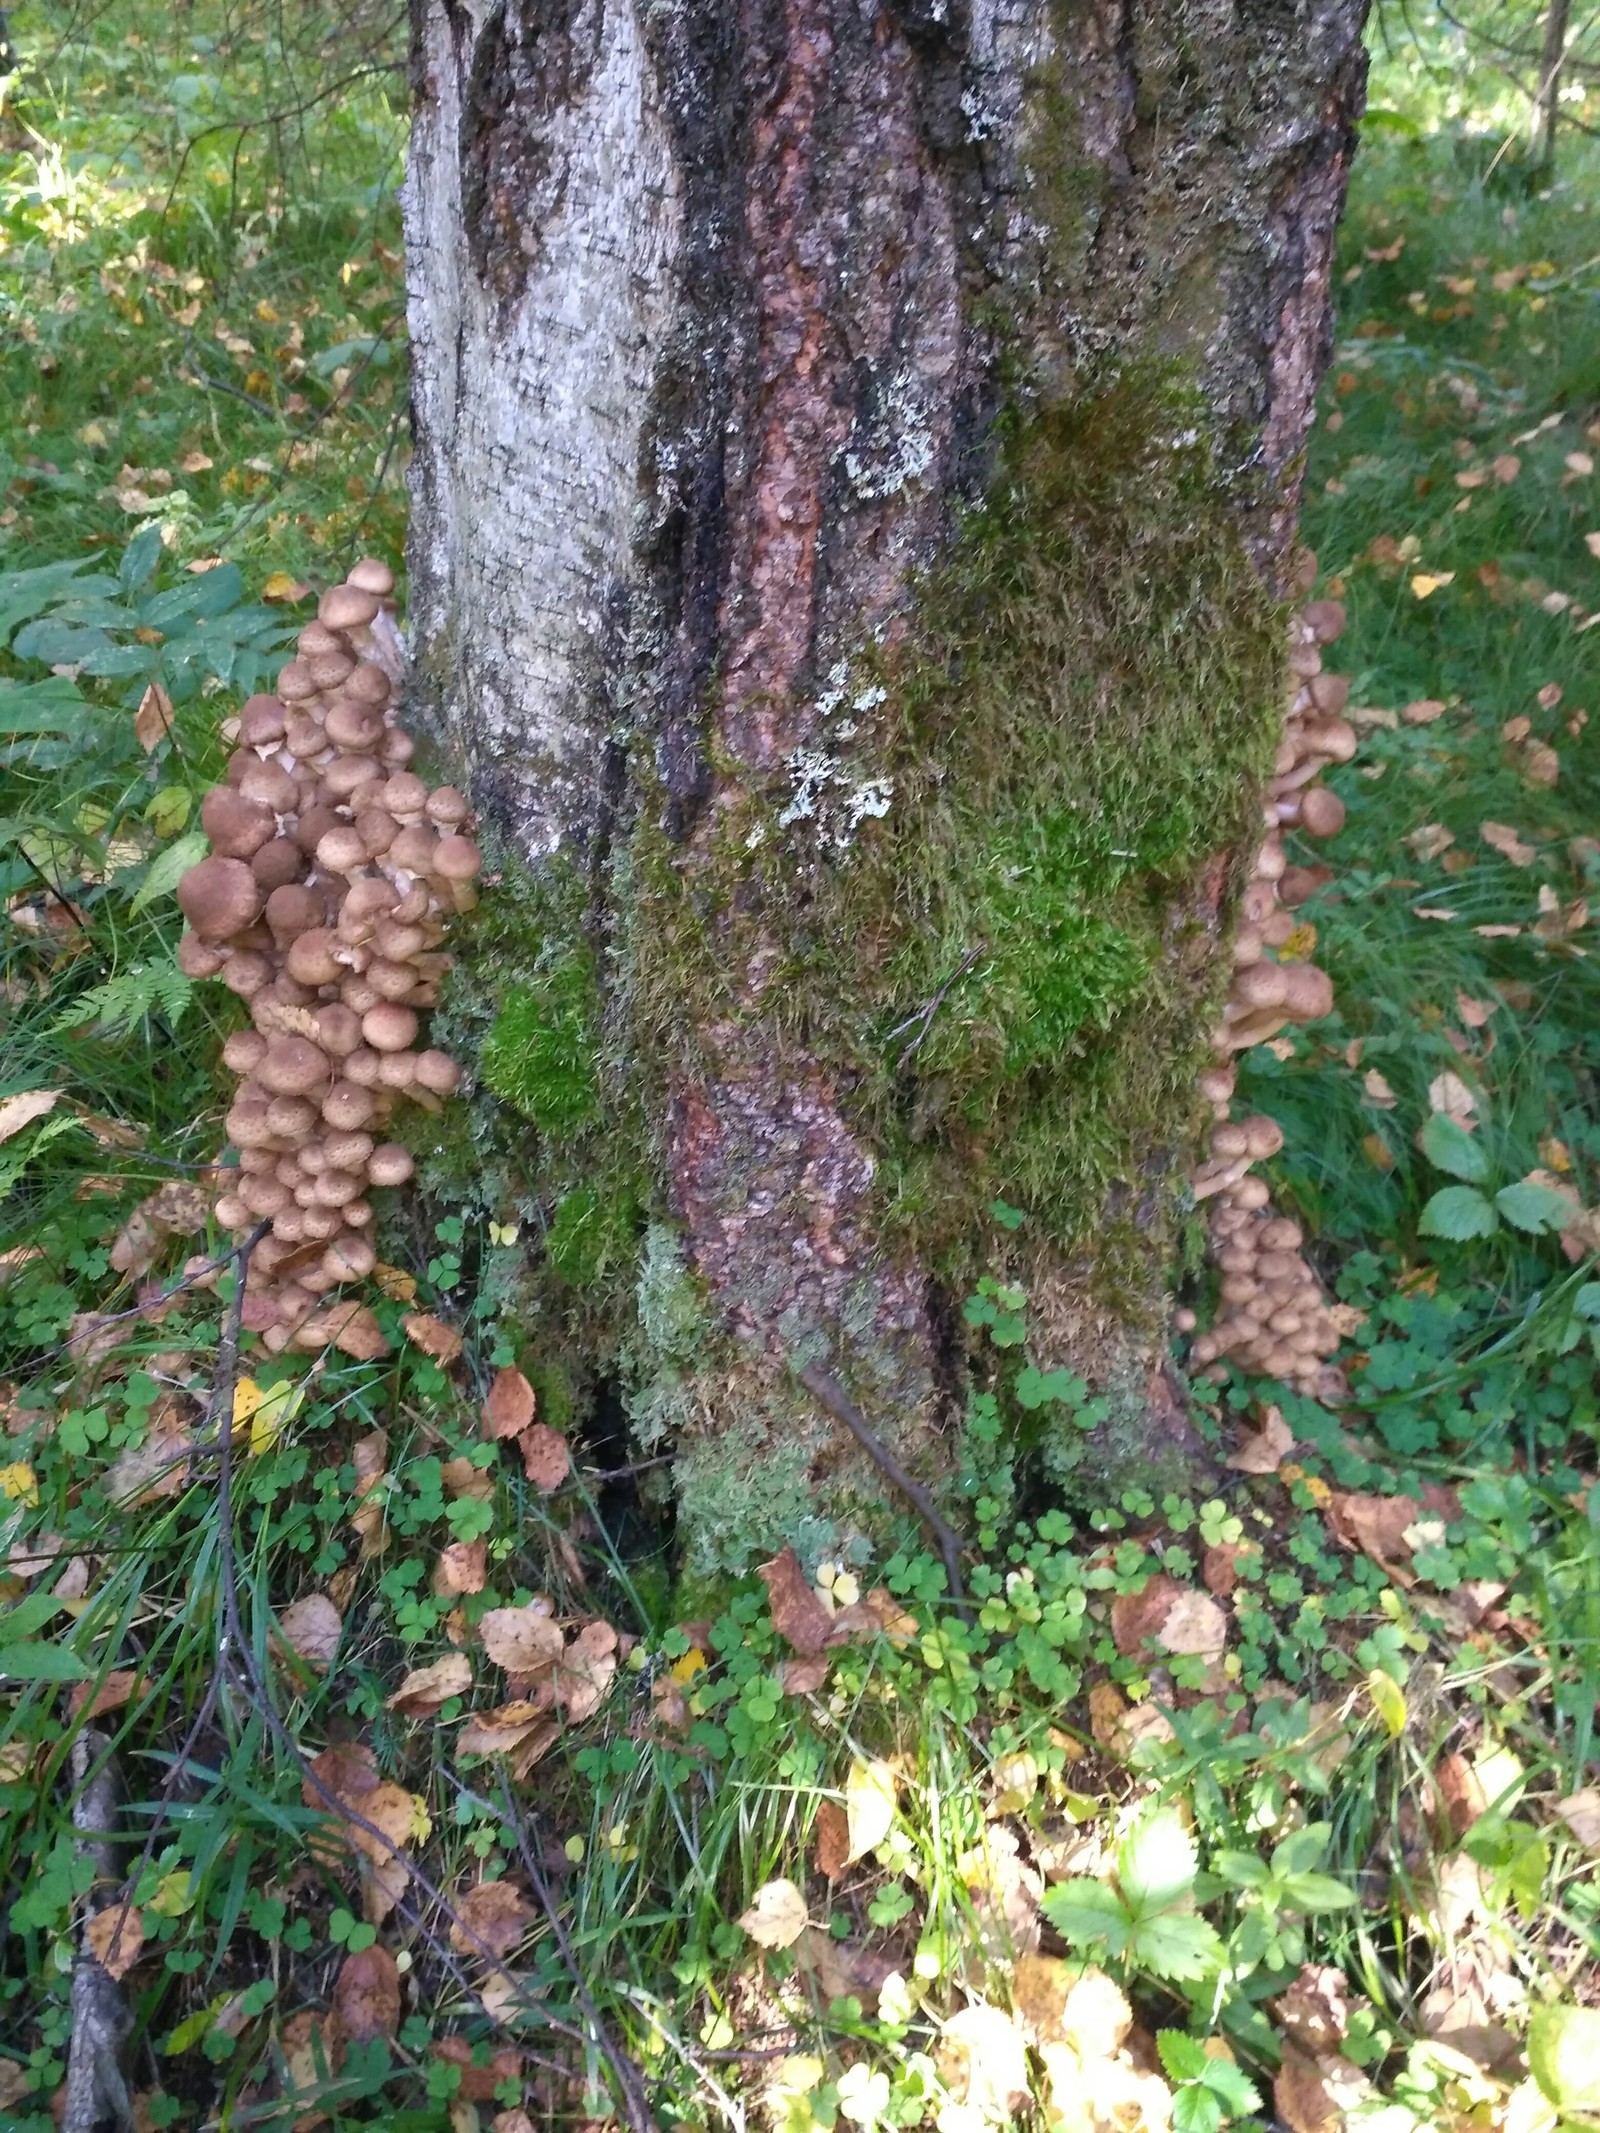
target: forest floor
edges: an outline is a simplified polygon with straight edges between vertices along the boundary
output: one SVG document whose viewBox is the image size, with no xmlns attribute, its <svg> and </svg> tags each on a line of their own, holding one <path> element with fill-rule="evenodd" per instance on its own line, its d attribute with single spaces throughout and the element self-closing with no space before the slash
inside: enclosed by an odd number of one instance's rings
<svg viewBox="0 0 1600 2133">
<path fill-rule="evenodd" d="M 614 1535 L 610 1487 L 576 1434 L 517 1464 L 536 1366 L 499 1310 L 524 1215 L 469 1203 L 388 1224 L 378 1306 L 391 1354 L 292 1366 L 247 1350 L 225 1428 L 210 1399 L 227 1289 L 163 1293 L 206 1232 L 229 1001 L 176 971 L 174 884 L 201 851 L 196 808 L 220 761 L 217 718 L 272 670 L 319 587 L 364 552 L 402 560 L 405 363 L 395 187 L 404 135 L 379 30 L 357 18 L 296 50 L 120 0 L 0 88 L 0 1371 L 0 2123 L 43 2133 L 60 2121 L 80 1947 L 120 1982 L 136 2126 L 524 2128 L 548 2120 L 641 2123 L 637 2069 L 661 2124 L 981 2128 L 1034 2109 L 1059 2128 L 1554 2129 L 1600 2115 L 1600 1399 L 1600 927 L 1600 243 L 1577 146 L 1548 193 L 1397 116 L 1368 130 L 1339 255 L 1340 336 L 1313 448 L 1304 530 L 1350 623 L 1330 662 L 1351 675 L 1360 753 L 1333 778 L 1348 811 L 1299 920 L 1337 989 L 1333 1016 L 1248 1056 L 1240 1093 L 1286 1135 L 1268 1177 L 1346 1315 L 1349 1400 L 1336 1411 L 1219 1369 L 1195 1390 L 1230 1477 L 1215 1499 L 1034 1506 L 1027 1523 L 989 1523 L 975 1426 L 974 1621 L 951 1610 L 940 1563 L 908 1546 L 869 1596 L 836 1564 L 732 1585 L 714 1619 L 680 1622 L 660 1554 Z M 530 1724 L 518 1640 L 561 1624 L 560 1727 Z M 1002 1402 L 1026 1348 L 994 1358 Z"/>
</svg>

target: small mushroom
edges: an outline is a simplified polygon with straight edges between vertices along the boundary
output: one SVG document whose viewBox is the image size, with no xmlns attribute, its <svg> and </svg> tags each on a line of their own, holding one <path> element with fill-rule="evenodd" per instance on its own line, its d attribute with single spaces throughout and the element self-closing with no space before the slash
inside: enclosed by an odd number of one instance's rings
<svg viewBox="0 0 1600 2133">
<path fill-rule="evenodd" d="M 214 856 L 199 862 L 180 879 L 177 894 L 179 903 L 192 930 L 202 941 L 216 945 L 252 924 L 265 901 L 252 869 L 236 857 Z"/>
<path fill-rule="evenodd" d="M 366 1044 L 379 1053 L 394 1054 L 404 1051 L 414 1043 L 418 1028 L 418 1018 L 411 1009 L 389 1001 L 381 1001 L 362 1017 L 362 1033 Z"/>
<path fill-rule="evenodd" d="M 318 619 L 331 630 L 345 631 L 371 623 L 380 610 L 381 602 L 377 595 L 360 587 L 347 584 L 331 588 L 321 596 L 318 605 Z"/>
<path fill-rule="evenodd" d="M 275 1095 L 302 1096 L 321 1089 L 329 1079 L 329 1063 L 324 1054 L 305 1037 L 283 1036 L 271 1040 L 255 1073 L 263 1088 Z"/>
</svg>

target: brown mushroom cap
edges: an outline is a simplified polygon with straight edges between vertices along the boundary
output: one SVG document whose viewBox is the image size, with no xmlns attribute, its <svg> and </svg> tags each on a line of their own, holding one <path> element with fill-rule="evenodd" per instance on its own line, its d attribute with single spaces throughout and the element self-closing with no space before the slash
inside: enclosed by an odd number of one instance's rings
<svg viewBox="0 0 1600 2133">
<path fill-rule="evenodd" d="M 1265 961 L 1248 965 L 1236 972 L 1230 990 L 1230 1000 L 1249 1010 L 1278 1007 L 1285 1001 L 1287 986 L 1286 971 L 1282 965 Z"/>
<path fill-rule="evenodd" d="M 231 1033 L 225 1041 L 222 1052 L 223 1063 L 233 1072 L 243 1077 L 251 1075 L 268 1048 L 266 1039 L 254 1030 L 245 1029 Z"/>
<path fill-rule="evenodd" d="M 340 644 L 332 648 L 309 657 L 306 663 L 317 683 L 319 690 L 325 694 L 335 692 L 353 671 L 356 661 Z"/>
<path fill-rule="evenodd" d="M 1303 795 L 1300 811 L 1300 826 L 1307 835 L 1318 839 L 1335 836 L 1342 829 L 1346 816 L 1345 804 L 1338 794 L 1324 786 L 1314 786 Z"/>
<path fill-rule="evenodd" d="M 380 760 L 386 769 L 393 771 L 401 769 L 410 762 L 415 752 L 415 744 L 407 733 L 399 727 L 390 727 L 386 733 L 379 751 Z"/>
<path fill-rule="evenodd" d="M 343 1061 L 343 1077 L 352 1083 L 365 1089 L 376 1089 L 379 1083 L 382 1055 L 362 1044 Z"/>
<path fill-rule="evenodd" d="M 426 804 L 426 812 L 429 820 L 444 829 L 453 830 L 470 818 L 471 809 L 463 795 L 453 787 L 439 787 L 429 794 Z"/>
<path fill-rule="evenodd" d="M 239 737 L 242 744 L 251 747 L 267 746 L 282 740 L 285 731 L 286 711 L 282 702 L 274 695 L 257 693 L 246 700 L 239 713 Z"/>
<path fill-rule="evenodd" d="M 359 704 L 381 709 L 388 704 L 392 691 L 392 686 L 386 673 L 374 661 L 358 660 L 343 684 L 343 693 L 349 699 Z"/>
<path fill-rule="evenodd" d="M 318 866 L 331 873 L 351 873 L 367 865 L 368 854 L 360 832 L 352 825 L 342 824 L 326 833 L 318 842 L 315 855 Z"/>
<path fill-rule="evenodd" d="M 329 1127 L 340 1133 L 360 1131 L 367 1127 L 374 1115 L 375 1103 L 370 1091 L 346 1079 L 341 1079 L 333 1084 L 322 1104 L 322 1116 Z"/>
<path fill-rule="evenodd" d="M 431 829 L 421 824 L 401 829 L 389 848 L 387 860 L 390 867 L 414 874 L 426 874 L 432 872 L 435 853 L 439 842 Z"/>
<path fill-rule="evenodd" d="M 315 1012 L 318 1044 L 331 1058 L 341 1061 L 361 1045 L 360 1018 L 341 1002 L 330 1002 L 318 1006 Z"/>
<path fill-rule="evenodd" d="M 414 1042 L 418 1028 L 418 1019 L 413 1010 L 393 1002 L 383 1001 L 366 1012 L 362 1020 L 362 1033 L 366 1044 L 379 1053 L 394 1054 L 406 1050 Z"/>
<path fill-rule="evenodd" d="M 318 604 L 318 619 L 333 630 L 345 631 L 370 624 L 380 610 L 381 600 L 373 593 L 351 584 L 332 587 L 322 595 Z"/>
<path fill-rule="evenodd" d="M 389 813 L 398 819 L 409 815 L 421 816 L 429 797 L 428 789 L 421 779 L 410 773 L 403 772 L 392 775 L 381 788 L 380 803 Z"/>
<path fill-rule="evenodd" d="M 322 926 L 325 920 L 325 903 L 319 893 L 302 884 L 285 884 L 275 889 L 268 897 L 264 917 L 276 940 L 281 942 Z"/>
<path fill-rule="evenodd" d="M 402 1091 L 411 1088 L 415 1081 L 416 1054 L 408 1050 L 396 1050 L 379 1054 L 379 1081 L 382 1087 L 392 1090 Z"/>
<path fill-rule="evenodd" d="M 197 980 L 207 979 L 218 974 L 227 960 L 226 952 L 204 942 L 193 931 L 185 931 L 180 937 L 176 953 L 177 966 L 184 975 Z"/>
<path fill-rule="evenodd" d="M 222 983 L 239 997 L 248 1000 L 268 986 L 273 978 L 272 964 L 262 953 L 242 950 L 231 955 L 219 973 Z"/>
<path fill-rule="evenodd" d="M 405 1184 L 414 1173 L 414 1162 L 408 1150 L 396 1143 L 386 1143 L 373 1150 L 367 1164 L 368 1174 L 374 1186 L 389 1188 Z"/>
<path fill-rule="evenodd" d="M 1300 613 L 1300 623 L 1318 645 L 1325 645 L 1333 642 L 1342 634 L 1346 625 L 1346 610 L 1341 602 L 1327 599 L 1310 602 Z"/>
<path fill-rule="evenodd" d="M 325 722 L 325 730 L 330 741 L 340 748 L 359 754 L 370 752 L 383 737 L 384 723 L 381 711 L 375 706 L 365 705 L 350 698 L 342 698 L 330 707 Z"/>
<path fill-rule="evenodd" d="M 339 755 L 324 771 L 321 789 L 326 798 L 335 804 L 346 804 L 364 784 L 381 780 L 382 775 L 376 762 L 368 754 Z"/>
<path fill-rule="evenodd" d="M 370 963 L 364 975 L 375 994 L 383 1000 L 404 1002 L 414 989 L 418 976 L 409 964 L 392 962 L 380 957 Z"/>
<path fill-rule="evenodd" d="M 393 593 L 395 583 L 394 574 L 387 564 L 376 558 L 366 557 L 357 561 L 347 574 L 346 583 L 364 592 L 386 598 Z"/>
<path fill-rule="evenodd" d="M 1331 1012 L 1334 1002 L 1332 982 L 1323 971 L 1308 963 L 1285 965 L 1286 988 L 1283 1005 L 1296 1022 L 1306 1022 L 1318 1019 Z"/>
<path fill-rule="evenodd" d="M 298 1141 L 311 1132 L 317 1122 L 318 1111 L 300 1096 L 275 1096 L 267 1107 L 267 1123 L 275 1134 L 285 1140 Z"/>
<path fill-rule="evenodd" d="M 1256 1114 L 1241 1123 L 1251 1159 L 1257 1161 L 1264 1160 L 1280 1152 L 1284 1144 L 1284 1135 L 1275 1121 L 1264 1114 Z"/>
<path fill-rule="evenodd" d="M 319 986 L 336 982 L 343 976 L 343 966 L 335 959 L 340 940 L 335 933 L 325 928 L 312 928 L 289 940 L 286 952 L 286 966 L 290 976 L 303 985 Z"/>
<path fill-rule="evenodd" d="M 308 700 L 318 693 L 317 684 L 308 660 L 294 659 L 285 664 L 278 674 L 275 693 L 288 707 Z"/>
<path fill-rule="evenodd" d="M 248 860 L 276 834 L 276 819 L 271 809 L 247 797 L 236 787 L 225 784 L 209 789 L 201 804 L 201 824 L 216 853 L 222 856 Z"/>
<path fill-rule="evenodd" d="M 216 944 L 252 925 L 265 901 L 252 869 L 238 858 L 215 856 L 200 861 L 181 878 L 177 892 L 179 904 L 194 933 L 203 941 Z"/>
<path fill-rule="evenodd" d="M 297 879 L 304 872 L 305 856 L 292 836 L 279 836 L 262 845 L 250 861 L 251 870 L 264 897 L 275 889 Z"/>
<path fill-rule="evenodd" d="M 482 854 L 475 842 L 463 836 L 451 835 L 440 839 L 434 852 L 430 871 L 441 878 L 454 882 L 471 881 L 482 869 Z"/>
<path fill-rule="evenodd" d="M 263 1087 L 274 1094 L 296 1096 L 310 1094 L 323 1088 L 329 1077 L 329 1063 L 325 1055 L 305 1037 L 281 1036 L 270 1040 L 265 1054 L 255 1074 Z"/>
</svg>

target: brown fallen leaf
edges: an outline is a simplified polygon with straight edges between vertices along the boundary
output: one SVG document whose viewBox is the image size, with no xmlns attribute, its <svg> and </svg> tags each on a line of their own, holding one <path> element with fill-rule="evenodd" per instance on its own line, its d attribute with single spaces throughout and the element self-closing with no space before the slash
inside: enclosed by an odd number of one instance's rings
<svg viewBox="0 0 1600 2133">
<path fill-rule="evenodd" d="M 133 728 L 136 740 L 147 755 L 152 753 L 171 732 L 174 719 L 172 700 L 158 682 L 151 681 L 144 691 L 134 716 Z"/>
<path fill-rule="evenodd" d="M 814 1657 L 794 1658 L 784 1661 L 779 1670 L 780 1682 L 785 1695 L 802 1696 L 814 1695 L 825 1685 L 831 1663 L 826 1653 Z"/>
<path fill-rule="evenodd" d="M 51 1111 L 61 1099 L 63 1090 L 38 1089 L 19 1093 L 0 1101 L 0 1144 L 12 1138 L 40 1117 Z"/>
<path fill-rule="evenodd" d="M 392 1302 L 409 1303 L 415 1299 L 417 1285 L 415 1277 L 406 1271 L 379 1261 L 374 1267 L 372 1278 L 382 1295 Z"/>
<path fill-rule="evenodd" d="M 1202 1592 L 1184 1588 L 1178 1595 L 1156 1632 L 1157 1641 L 1169 1654 L 1218 1659 L 1225 1649 L 1227 1636 L 1227 1616 L 1214 1598 Z"/>
<path fill-rule="evenodd" d="M 1585 1787 L 1556 1803 L 1556 1811 L 1574 1838 L 1587 1849 L 1600 1852 L 1600 1788 Z"/>
<path fill-rule="evenodd" d="M 481 1538 L 476 1541 L 447 1543 L 441 1550 L 434 1567 L 432 1585 L 435 1596 L 440 1598 L 481 1592 L 487 1582 L 487 1541 Z"/>
<path fill-rule="evenodd" d="M 556 1701 L 573 1724 L 584 1722 L 600 1707 L 615 1675 L 618 1662 L 618 1639 L 616 1629 L 603 1619 L 587 1623 L 562 1654 L 553 1679 Z"/>
<path fill-rule="evenodd" d="M 457 1737 L 456 1756 L 507 1753 L 521 1745 L 534 1733 L 548 1724 L 545 1706 L 520 1698 L 494 1710 L 471 1712 Z"/>
<path fill-rule="evenodd" d="M 334 1988 L 334 2002 L 349 2037 L 357 2042 L 397 2035 L 401 2013 L 400 1975 L 394 1955 L 380 1943 L 376 1943 L 346 1957 L 340 1968 Z"/>
<path fill-rule="evenodd" d="M 432 2049 L 435 2057 L 460 2069 L 461 2080 L 456 2093 L 460 2101 L 477 2104 L 494 2100 L 496 2090 L 503 2085 L 520 2082 L 522 2074 L 522 2055 L 511 2047 L 496 2050 L 485 2066 L 477 2063 L 475 2048 L 465 2039 L 447 2035 L 433 2039 Z"/>
<path fill-rule="evenodd" d="M 469 1457 L 463 1455 L 442 1463 L 440 1478 L 445 1490 L 453 1498 L 489 1502 L 495 1493 L 495 1480 L 492 1473 L 478 1465 Z"/>
<path fill-rule="evenodd" d="M 805 1897 L 791 1880 L 776 1878 L 756 1889 L 751 1905 L 739 1916 L 738 1924 L 761 1948 L 782 1949 L 791 1946 L 806 1929 L 809 1922 Z"/>
<path fill-rule="evenodd" d="M 552 1668 L 561 1658 L 565 1639 L 548 1600 L 536 1600 L 524 1606 L 490 1610 L 480 1619 L 479 1632 L 486 1656 L 507 1673 L 518 1676 L 532 1676 Z"/>
<path fill-rule="evenodd" d="M 813 1658 L 825 1649 L 834 1633 L 835 1618 L 806 1577 L 792 1547 L 787 1545 L 778 1555 L 758 1567 L 758 1573 L 767 1587 L 772 1624 L 801 1658 Z"/>
<path fill-rule="evenodd" d="M 82 1682 L 75 1684 L 69 1697 L 69 1709 L 72 1717 L 90 1720 L 125 1706 L 140 1685 L 140 1676 L 134 1670 L 113 1670 L 98 1683 Z"/>
<path fill-rule="evenodd" d="M 1162 1571 L 1151 1576 L 1137 1590 L 1117 1595 L 1111 1606 L 1111 1630 L 1119 1653 L 1125 1656 L 1137 1655 L 1149 1640 L 1154 1639 L 1182 1589 L 1175 1579 Z"/>
<path fill-rule="evenodd" d="M 523 1373 L 513 1368 L 502 1368 L 497 1373 L 489 1388 L 482 1410 L 486 1434 L 495 1441 L 517 1436 L 535 1420 L 536 1400 L 533 1387 Z"/>
<path fill-rule="evenodd" d="M 336 1656 L 342 1631 L 342 1620 L 339 1610 L 325 1594 L 313 1593 L 293 1602 L 280 1615 L 279 1624 L 284 1640 L 297 1655 L 316 1671 L 325 1672 Z"/>
<path fill-rule="evenodd" d="M 1513 827 L 1493 821 L 1485 821 L 1480 824 L 1479 834 L 1482 840 L 1500 853 L 1519 869 L 1533 865 L 1538 856 L 1537 848 L 1524 841 Z"/>
<path fill-rule="evenodd" d="M 343 2066 L 347 2042 L 343 2022 L 336 2009 L 320 2015 L 305 2009 L 285 2019 L 278 2039 L 285 2059 L 287 2093 L 292 2097 L 312 2095 L 324 2089 Z M 295 2133 L 309 2133 L 328 2119 L 326 2111 L 312 2109 L 295 2118 Z"/>
<path fill-rule="evenodd" d="M 92 1915 L 84 1927 L 84 1939 L 92 1954 L 113 1979 L 121 1981 L 137 1961 L 145 1938 L 142 1913 L 136 1906 L 114 1903 Z"/>
<path fill-rule="evenodd" d="M 1422 725 L 1433 722 L 1443 715 L 1447 707 L 1443 701 L 1430 699 L 1417 699 L 1402 707 L 1401 716 L 1410 725 Z"/>
<path fill-rule="evenodd" d="M 1403 839 L 1418 860 L 1425 863 L 1438 857 L 1456 843 L 1455 835 L 1440 823 L 1424 824 Z"/>
<path fill-rule="evenodd" d="M 430 1313 L 410 1313 L 403 1320 L 403 1330 L 411 1343 L 444 1366 L 448 1366 L 461 1354 L 463 1342 L 461 1333 Z"/>
<path fill-rule="evenodd" d="M 153 1430 L 141 1444 L 123 1448 L 101 1479 L 102 1492 L 117 1508 L 129 1508 L 178 1495 L 185 1485 L 187 1465 L 192 1447 L 187 1430 L 180 1425 L 161 1431 Z"/>
<path fill-rule="evenodd" d="M 387 1707 L 409 1717 L 433 1716 L 445 1702 L 469 1693 L 472 1685 L 472 1668 L 465 1653 L 449 1653 L 426 1667 L 409 1672 L 394 1695 L 389 1698 Z"/>
<path fill-rule="evenodd" d="M 485 1947 L 496 1959 L 509 1955 L 522 1941 L 535 1914 L 519 1889 L 508 1880 L 480 1881 L 453 1899 L 461 1923 L 450 1926 L 450 1944 L 458 1953 L 469 1956 L 479 1955 Z"/>
<path fill-rule="evenodd" d="M 535 1422 L 521 1434 L 519 1439 L 526 1478 L 542 1493 L 548 1494 L 559 1488 L 566 1479 L 570 1470 L 570 1454 L 566 1439 L 557 1431 L 544 1424 Z"/>
<path fill-rule="evenodd" d="M 872 1952 L 848 1940 L 836 1940 L 824 1929 L 809 1925 L 793 1944 L 797 1962 L 817 2000 L 824 2005 L 841 1998 L 858 1998 L 866 2011 L 874 2010 L 885 1979 L 899 1970 L 904 1959 Z"/>
<path fill-rule="evenodd" d="M 1307 1963 L 1275 2005 L 1289 2043 L 1310 2060 L 1338 2050 L 1347 2032 L 1351 2008 L 1348 1982 L 1340 1969 Z"/>
<path fill-rule="evenodd" d="M 1358 1549 L 1398 1582 L 1409 1585 L 1417 1582 L 1407 1567 L 1412 1550 L 1404 1537 L 1420 1516 L 1423 1506 L 1416 1497 L 1354 1494 L 1334 1491 L 1324 1508 L 1324 1518 L 1335 1540 L 1348 1549 Z"/>
<path fill-rule="evenodd" d="M 496 2113 L 491 2122 L 492 2133 L 537 2133 L 530 2115 L 520 2107 Z"/>
<path fill-rule="evenodd" d="M 1441 1757 L 1434 1771 L 1434 1779 L 1454 1837 L 1460 1839 L 1487 1810 L 1487 1803 L 1482 1784 L 1471 1763 L 1460 1754 L 1450 1753 Z"/>
<path fill-rule="evenodd" d="M 1128 1702 L 1115 1682 L 1103 1680 L 1092 1685 L 1088 1699 L 1091 1734 L 1100 1747 L 1114 1751 L 1129 1708 Z"/>
<path fill-rule="evenodd" d="M 1292 2048 L 1286 2052 L 1274 2081 L 1273 2091 L 1278 2117 L 1293 2133 L 1335 2133 L 1346 2124 L 1346 2114 L 1370 2094 L 1370 2085 L 1357 2067 L 1334 2052 L 1314 2059 Z"/>
<path fill-rule="evenodd" d="M 1262 1427 L 1257 1435 L 1243 1439 L 1224 1464 L 1231 1470 L 1260 1475 L 1275 1474 L 1296 1443 L 1293 1434 L 1277 1405 L 1268 1405 L 1261 1412 Z"/>
<path fill-rule="evenodd" d="M 297 1329 L 290 1344 L 296 1353 L 314 1354 L 326 1346 L 332 1346 L 357 1361 L 378 1361 L 390 1353 L 389 1345 L 370 1307 L 346 1299 L 310 1315 Z"/>
<path fill-rule="evenodd" d="M 813 1828 L 813 1861 L 815 1870 L 831 1881 L 839 1878 L 849 1863 L 849 1822 L 843 1806 L 832 1799 L 823 1799 L 818 1802 Z"/>
</svg>

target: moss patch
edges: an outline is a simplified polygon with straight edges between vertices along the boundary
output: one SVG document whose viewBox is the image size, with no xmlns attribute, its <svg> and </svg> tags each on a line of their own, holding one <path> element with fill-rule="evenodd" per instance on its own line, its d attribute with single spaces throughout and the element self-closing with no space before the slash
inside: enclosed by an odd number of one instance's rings
<svg viewBox="0 0 1600 2133">
<path fill-rule="evenodd" d="M 970 1276 L 988 1202 L 1001 1192 L 1068 1248 L 1105 1224 L 1109 1197 L 1146 1181 L 1190 1109 L 1189 1082 L 1213 1003 L 1204 995 L 1213 937 L 1201 877 L 1219 854 L 1249 844 L 1280 707 L 1283 618 L 1245 558 L 1196 404 L 1169 372 L 1130 371 L 1089 396 L 1010 419 L 991 492 L 920 587 L 909 633 L 825 678 L 814 744 L 724 812 L 713 845 L 689 862 L 646 825 L 633 864 L 657 891 L 634 919 L 640 1008 L 660 1044 L 679 1053 L 718 1020 L 761 1018 L 777 1048 L 822 1061 L 879 1161 L 886 1234 L 956 1281 Z M 782 957 L 753 1003 L 733 986 L 755 942 L 777 940 Z"/>
</svg>

